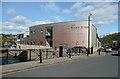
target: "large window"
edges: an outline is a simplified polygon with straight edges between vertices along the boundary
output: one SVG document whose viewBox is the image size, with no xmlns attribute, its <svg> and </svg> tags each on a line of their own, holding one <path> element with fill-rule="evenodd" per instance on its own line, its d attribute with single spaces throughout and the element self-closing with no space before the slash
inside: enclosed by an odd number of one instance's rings
<svg viewBox="0 0 120 79">
<path fill-rule="evenodd" d="M 52 47 L 52 27 L 48 26 L 50 27 L 46 27 L 46 46 L 48 46 Z"/>
<path fill-rule="evenodd" d="M 17 37 L 19 39 L 23 38 L 23 34 L 18 34 Z"/>
</svg>

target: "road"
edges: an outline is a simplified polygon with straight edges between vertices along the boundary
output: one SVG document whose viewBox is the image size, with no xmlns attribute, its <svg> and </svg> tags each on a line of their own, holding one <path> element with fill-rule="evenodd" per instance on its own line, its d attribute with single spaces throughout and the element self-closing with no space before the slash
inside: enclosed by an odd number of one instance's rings
<svg viewBox="0 0 120 79">
<path fill-rule="evenodd" d="M 51 65 L 39 68 L 23 71 L 9 74 L 5 75 L 2 76 L 5 77 L 118 77 L 118 56 L 115 55 L 116 51 L 112 52 L 112 54 L 108 54 L 104 56 L 94 57 L 88 57 L 88 58 L 83 60 L 79 60 L 79 59 L 74 61 L 62 63 L 60 64 Z"/>
</svg>

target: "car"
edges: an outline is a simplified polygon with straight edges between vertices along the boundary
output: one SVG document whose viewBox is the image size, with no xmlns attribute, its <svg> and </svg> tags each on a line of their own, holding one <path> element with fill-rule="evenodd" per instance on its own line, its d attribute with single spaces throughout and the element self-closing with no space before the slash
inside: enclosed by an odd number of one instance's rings
<svg viewBox="0 0 120 79">
<path fill-rule="evenodd" d="M 109 46 L 105 46 L 104 50 L 106 51 L 104 52 L 112 52 L 112 48 Z"/>
<path fill-rule="evenodd" d="M 72 51 L 75 53 L 87 53 L 87 48 L 85 47 L 80 46 L 76 46 L 72 48 Z"/>
</svg>

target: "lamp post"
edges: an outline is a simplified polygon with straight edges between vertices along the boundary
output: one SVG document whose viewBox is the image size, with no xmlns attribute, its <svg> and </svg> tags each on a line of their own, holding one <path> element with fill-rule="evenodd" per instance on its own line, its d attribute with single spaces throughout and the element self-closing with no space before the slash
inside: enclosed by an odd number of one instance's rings
<svg viewBox="0 0 120 79">
<path fill-rule="evenodd" d="M 87 56 L 89 56 L 90 52 L 90 19 L 92 14 L 89 14 L 88 19 L 88 49 Z"/>
</svg>

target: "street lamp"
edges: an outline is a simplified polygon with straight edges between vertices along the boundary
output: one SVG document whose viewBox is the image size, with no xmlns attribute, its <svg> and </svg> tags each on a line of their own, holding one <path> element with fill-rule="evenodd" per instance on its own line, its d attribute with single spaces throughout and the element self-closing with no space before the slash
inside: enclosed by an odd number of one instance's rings
<svg viewBox="0 0 120 79">
<path fill-rule="evenodd" d="M 90 19 L 92 14 L 89 14 L 88 19 L 88 50 L 87 57 L 90 53 Z"/>
</svg>

